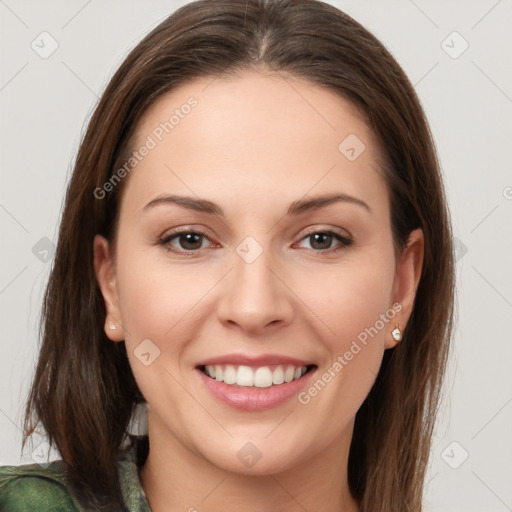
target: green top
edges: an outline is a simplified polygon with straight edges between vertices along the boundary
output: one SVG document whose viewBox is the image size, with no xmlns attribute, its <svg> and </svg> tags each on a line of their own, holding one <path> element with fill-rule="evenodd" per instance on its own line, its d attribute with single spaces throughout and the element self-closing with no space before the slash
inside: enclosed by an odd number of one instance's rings
<svg viewBox="0 0 512 512">
<path fill-rule="evenodd" d="M 32 464 L 16 466 L 0 466 L 0 512 L 65 512 L 69 511 L 86 512 L 85 508 L 81 506 L 66 482 L 63 462 L 59 460 L 53 462 L 48 465 Z M 149 505 L 138 476 L 135 454 L 135 443 L 131 449 L 119 455 L 118 464 L 122 494 L 126 506 L 125 511 L 134 512 L 151 512 Z"/>
</svg>

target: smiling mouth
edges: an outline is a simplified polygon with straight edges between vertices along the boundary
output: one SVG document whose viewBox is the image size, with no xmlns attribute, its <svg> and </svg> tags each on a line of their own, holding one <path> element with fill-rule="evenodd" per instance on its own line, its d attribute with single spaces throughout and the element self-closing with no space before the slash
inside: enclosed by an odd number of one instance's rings
<svg viewBox="0 0 512 512">
<path fill-rule="evenodd" d="M 298 380 L 308 373 L 316 369 L 316 365 L 298 366 L 288 364 L 284 365 L 277 365 L 253 367 L 242 365 L 221 364 L 219 365 L 202 365 L 197 368 L 207 376 L 212 379 L 234 387 L 265 388 L 275 387 Z"/>
</svg>

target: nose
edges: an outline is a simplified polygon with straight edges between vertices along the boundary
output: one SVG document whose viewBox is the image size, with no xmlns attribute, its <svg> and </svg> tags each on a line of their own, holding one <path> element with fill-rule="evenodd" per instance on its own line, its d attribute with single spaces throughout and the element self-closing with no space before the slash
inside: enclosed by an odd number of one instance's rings
<svg viewBox="0 0 512 512">
<path fill-rule="evenodd" d="M 237 254 L 233 254 L 234 267 L 223 283 L 223 287 L 219 301 L 217 312 L 220 322 L 229 327 L 239 329 L 247 335 L 257 335 L 289 324 L 294 316 L 293 293 L 287 286 L 285 276 L 281 276 L 279 270 L 272 270 L 273 265 L 271 259 L 265 251 L 256 260 L 249 263 Z"/>
</svg>

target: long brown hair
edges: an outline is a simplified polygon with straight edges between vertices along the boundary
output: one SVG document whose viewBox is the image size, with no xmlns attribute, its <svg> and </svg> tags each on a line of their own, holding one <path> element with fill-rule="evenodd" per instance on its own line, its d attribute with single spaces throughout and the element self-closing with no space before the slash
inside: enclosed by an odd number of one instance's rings
<svg viewBox="0 0 512 512">
<path fill-rule="evenodd" d="M 45 427 L 51 445 L 56 446 L 67 466 L 68 478 L 83 503 L 99 508 L 122 508 L 116 458 L 135 404 L 144 400 L 131 373 L 124 344 L 110 342 L 103 330 L 106 312 L 93 267 L 93 237 L 99 233 L 112 240 L 115 234 L 121 185 L 99 200 L 96 193 L 123 164 L 137 122 L 148 107 L 164 93 L 195 78 L 232 73 L 252 68 L 284 72 L 327 87 L 356 104 L 381 145 L 385 159 L 383 165 L 390 196 L 393 240 L 398 251 L 403 249 L 413 228 L 422 228 L 425 239 L 424 264 L 412 314 L 400 345 L 387 351 L 375 384 L 357 414 L 349 461 L 349 485 L 363 512 L 420 511 L 425 473 L 452 329 L 454 306 L 454 262 L 449 215 L 437 158 L 428 125 L 414 89 L 395 60 L 375 37 L 339 9 L 315 0 L 201 0 L 182 7 L 153 30 L 131 51 L 104 91 L 84 136 L 67 192 L 56 253 L 42 311 L 42 346 L 26 409 L 24 442 L 40 423 Z"/>
</svg>

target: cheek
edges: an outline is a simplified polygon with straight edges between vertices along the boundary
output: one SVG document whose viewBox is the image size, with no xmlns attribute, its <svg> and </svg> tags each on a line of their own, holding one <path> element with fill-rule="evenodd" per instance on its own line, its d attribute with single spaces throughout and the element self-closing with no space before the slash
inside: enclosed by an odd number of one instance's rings
<svg viewBox="0 0 512 512">
<path fill-rule="evenodd" d="M 322 319 L 329 328 L 329 343 L 341 351 L 347 342 L 356 338 L 368 328 L 377 324 L 379 330 L 384 332 L 380 315 L 385 315 L 391 307 L 392 288 L 394 273 L 394 260 L 390 258 L 369 258 L 365 256 L 352 259 L 348 259 L 341 265 L 325 269 L 314 274 L 304 273 L 300 276 L 297 282 L 297 288 L 304 303 Z M 387 334 L 382 332 L 382 337 Z"/>
<path fill-rule="evenodd" d="M 194 312 L 194 308 L 208 288 L 208 282 L 203 283 L 183 266 L 181 269 L 171 271 L 160 261 L 155 261 L 153 248 L 148 250 L 128 250 L 124 253 L 130 256 L 118 258 L 117 271 L 119 302 L 123 324 L 127 332 L 126 337 L 127 344 L 132 345 L 138 343 L 144 338 L 154 339 L 156 343 L 172 333 L 174 339 L 180 339 L 179 334 L 187 323 L 184 319 L 188 319 Z"/>
<path fill-rule="evenodd" d="M 336 411 L 334 415 L 340 415 L 339 421 L 344 422 L 355 413 L 367 395 L 378 373 L 384 351 L 384 341 L 394 326 L 393 319 L 396 313 L 390 302 L 394 273 L 394 258 L 380 253 L 377 258 L 370 253 L 368 257 L 362 255 L 356 259 L 347 258 L 342 266 L 327 269 L 323 277 L 317 273 L 314 278 L 305 273 L 301 277 L 300 291 L 301 297 L 322 322 L 320 339 L 325 350 L 326 357 L 322 362 L 322 367 L 318 373 L 316 385 L 307 390 L 301 403 L 307 404 L 309 400 L 316 401 L 315 407 L 326 407 L 330 410 Z M 338 403 L 343 403 L 345 407 L 339 408 Z M 315 399 L 321 394 L 322 399 Z"/>
<path fill-rule="evenodd" d="M 165 263 L 165 254 L 161 254 L 153 248 L 149 249 L 134 247 L 129 249 L 125 247 L 124 255 L 117 258 L 117 275 L 119 303 L 129 361 L 136 381 L 143 395 L 157 410 L 164 404 L 171 409 L 179 407 L 184 396 L 182 390 L 175 379 L 181 380 L 181 358 L 187 339 L 197 337 L 199 323 L 194 321 L 197 306 L 202 296 L 208 289 L 208 282 L 203 282 L 183 266 L 183 270 L 170 269 Z M 150 353 L 144 362 L 144 353 Z"/>
</svg>

